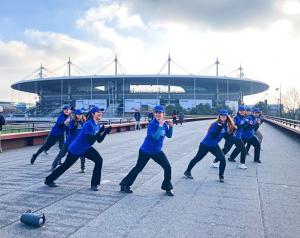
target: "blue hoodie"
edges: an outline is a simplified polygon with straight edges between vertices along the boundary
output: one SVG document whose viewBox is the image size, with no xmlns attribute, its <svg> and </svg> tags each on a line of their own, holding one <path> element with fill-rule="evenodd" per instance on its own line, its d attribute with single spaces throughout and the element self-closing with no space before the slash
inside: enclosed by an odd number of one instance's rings
<svg viewBox="0 0 300 238">
<path fill-rule="evenodd" d="M 203 144 L 209 147 L 216 147 L 221 140 L 227 133 L 227 124 L 225 123 L 221 125 L 218 125 L 218 122 L 213 122 L 210 127 L 205 137 L 202 141 L 201 144 Z"/>
<path fill-rule="evenodd" d="M 242 133 L 243 135 L 244 128 L 247 124 L 247 122 L 244 116 L 243 116 L 238 113 L 234 118 L 234 122 L 237 128 L 234 135 L 236 139 L 241 139 L 242 137 Z"/>
<path fill-rule="evenodd" d="M 68 127 L 64 124 L 67 119 L 70 116 L 63 114 L 65 113 L 61 113 L 58 117 L 56 122 L 54 126 L 53 126 L 51 130 L 50 135 L 58 137 L 59 136 L 65 135 L 64 134 L 65 132 L 67 128 Z"/>
<path fill-rule="evenodd" d="M 77 125 L 75 125 L 76 120 L 71 120 L 69 124 L 69 132 L 67 137 L 66 140 L 65 144 L 70 145 L 79 133 L 83 127 L 83 124 L 85 124 L 81 121 L 77 121 Z"/>
<path fill-rule="evenodd" d="M 242 137 L 246 139 L 249 139 L 253 137 L 255 133 L 255 132 L 259 126 L 258 121 L 258 119 L 252 115 L 248 115 L 246 119 L 247 123 L 247 127 L 246 125 L 243 131 Z"/>
<path fill-rule="evenodd" d="M 144 152 L 144 153 L 153 154 L 160 152 L 162 150 L 163 142 L 166 135 L 169 139 L 170 138 L 172 137 L 173 129 L 174 128 L 170 127 L 165 123 L 161 127 L 156 119 L 154 119 L 149 123 L 147 131 L 147 135 L 143 143 L 140 148 L 140 150 Z"/>
<path fill-rule="evenodd" d="M 71 154 L 79 156 L 83 155 L 88 149 L 92 147 L 92 146 L 95 141 L 93 143 L 89 140 L 89 136 L 94 136 L 99 132 L 100 128 L 100 124 L 96 123 L 93 119 L 89 119 L 83 126 L 83 127 L 78 134 L 74 140 L 70 145 L 68 150 Z"/>
</svg>

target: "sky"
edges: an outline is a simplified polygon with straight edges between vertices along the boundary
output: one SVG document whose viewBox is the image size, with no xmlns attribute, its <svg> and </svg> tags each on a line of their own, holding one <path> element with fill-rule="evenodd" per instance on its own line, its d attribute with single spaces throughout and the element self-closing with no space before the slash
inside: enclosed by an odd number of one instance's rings
<svg viewBox="0 0 300 238">
<path fill-rule="evenodd" d="M 0 0 L 0 101 L 32 102 L 36 99 L 35 95 L 15 91 L 9 87 L 14 82 L 36 76 L 33 72 L 42 64 L 48 71 L 48 75 L 64 75 L 66 68 L 62 67 L 70 57 L 75 66 L 73 73 L 78 74 L 85 72 L 92 74 L 98 72 L 111 62 L 117 53 L 120 62 L 128 74 L 155 74 L 159 72 L 170 54 L 175 63 L 171 67 L 171 74 L 199 73 L 214 74 L 215 70 L 202 71 L 212 64 L 219 58 L 221 75 L 237 76 L 237 73 L 229 74 L 242 65 L 246 77 L 264 82 L 270 85 L 270 89 L 263 93 L 245 97 L 245 103 L 252 104 L 265 99 L 276 104 L 279 94 L 275 89 L 281 85 L 283 94 L 292 87 L 299 89 L 300 69 L 299 65 L 300 47 L 300 0 L 174 0 L 170 1 L 156 0 L 126 0 L 120 1 L 100 0 Z M 110 65 L 101 74 L 113 74 L 115 69 Z"/>
</svg>

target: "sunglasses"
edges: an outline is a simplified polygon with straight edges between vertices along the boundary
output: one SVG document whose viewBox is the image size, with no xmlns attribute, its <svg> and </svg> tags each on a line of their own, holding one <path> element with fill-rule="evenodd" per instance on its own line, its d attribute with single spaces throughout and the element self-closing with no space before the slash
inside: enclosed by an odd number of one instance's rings
<svg viewBox="0 0 300 238">
<path fill-rule="evenodd" d="M 159 111 L 155 111 L 155 113 L 160 114 L 164 112 Z"/>
</svg>

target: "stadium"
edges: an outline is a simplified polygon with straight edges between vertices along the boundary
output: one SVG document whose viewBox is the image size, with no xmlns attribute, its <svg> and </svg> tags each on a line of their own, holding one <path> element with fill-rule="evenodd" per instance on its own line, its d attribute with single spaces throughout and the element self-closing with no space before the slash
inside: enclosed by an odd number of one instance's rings
<svg viewBox="0 0 300 238">
<path fill-rule="evenodd" d="M 243 96 L 251 95 L 265 91 L 270 87 L 263 82 L 243 77 L 242 67 L 239 68 L 239 77 L 221 76 L 218 73 L 219 61 L 216 62 L 216 76 L 196 75 L 191 74 L 187 75 L 174 75 L 170 73 L 170 66 L 171 58 L 167 60 L 168 74 L 139 75 L 117 74 L 118 61 L 115 59 L 115 75 L 103 75 L 75 76 L 71 75 L 71 61 L 68 62 L 68 75 L 55 77 L 43 77 L 43 69 L 42 65 L 40 69 L 39 77 L 14 83 L 11 87 L 16 90 L 37 94 L 39 98 L 36 107 L 36 114 L 46 116 L 60 111 L 62 105 L 69 104 L 87 110 L 94 104 L 106 109 L 113 116 L 120 116 L 138 110 L 146 111 L 158 104 L 166 105 L 173 104 L 178 104 L 185 109 L 189 109 L 199 104 L 209 104 L 211 108 L 221 105 L 227 105 L 235 110 L 239 103 L 243 101 Z"/>
</svg>

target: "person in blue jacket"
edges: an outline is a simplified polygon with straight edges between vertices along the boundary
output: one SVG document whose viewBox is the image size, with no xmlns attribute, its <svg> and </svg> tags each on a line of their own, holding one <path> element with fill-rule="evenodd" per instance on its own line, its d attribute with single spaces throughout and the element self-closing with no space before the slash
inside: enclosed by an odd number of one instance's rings
<svg viewBox="0 0 300 238">
<path fill-rule="evenodd" d="M 259 113 L 259 109 L 258 111 L 255 107 L 252 111 L 252 114 L 248 115 L 246 119 L 248 123 L 244 130 L 242 137 L 245 144 L 247 143 L 253 146 L 254 148 L 254 162 L 257 163 L 261 163 L 260 156 L 261 145 L 260 144 L 258 139 L 255 135 L 255 133 L 258 129 L 260 125 Z"/>
<path fill-rule="evenodd" d="M 39 154 L 43 152 L 43 151 L 47 152 L 52 146 L 56 144 L 57 141 L 61 141 L 64 140 L 64 135 L 67 128 L 70 120 L 69 116 L 70 112 L 70 107 L 67 105 L 66 104 L 63 108 L 63 112 L 59 115 L 55 124 L 52 128 L 50 133 L 46 140 L 46 142 L 40 147 L 36 153 L 32 155 L 31 160 L 30 159 L 31 164 L 35 164 L 34 163 Z"/>
<path fill-rule="evenodd" d="M 245 116 L 246 110 L 245 106 L 241 105 L 240 107 L 239 105 L 239 110 L 237 114 L 234 118 L 234 122 L 236 127 L 236 130 L 234 134 L 235 139 L 234 143 L 235 142 L 236 147 L 231 154 L 228 159 L 228 161 L 232 162 L 236 162 L 235 159 L 240 153 L 240 161 L 239 168 L 242 169 L 247 169 L 247 166 L 245 165 L 246 159 L 246 150 L 245 145 L 242 139 L 242 136 L 245 126 L 247 126 L 247 122 Z"/>
<path fill-rule="evenodd" d="M 83 156 L 88 159 L 92 160 L 95 164 L 91 181 L 91 189 L 98 192 L 101 178 L 101 173 L 103 160 L 97 150 L 91 146 L 96 142 L 101 143 L 104 139 L 106 135 L 110 133 L 111 129 L 111 126 L 105 128 L 99 124 L 102 117 L 102 111 L 97 107 L 93 107 L 88 114 L 86 122 L 81 130 L 77 136 L 70 145 L 68 149 L 68 154 L 66 159 L 62 165 L 58 167 L 48 176 L 46 178 L 44 183 L 50 187 L 57 187 L 54 181 L 59 177 L 67 170 L 77 161 L 79 157 Z"/>
<path fill-rule="evenodd" d="M 86 119 L 83 115 L 83 114 L 82 110 L 78 109 L 73 111 L 75 112 L 74 113 L 68 127 L 68 134 L 65 142 L 62 148 L 59 153 L 54 160 L 52 164 L 52 172 L 56 168 L 58 164 L 62 164 L 61 159 L 67 154 L 69 145 L 70 145 L 79 133 L 81 130 L 83 126 Z M 82 155 L 80 158 L 81 162 L 81 172 L 85 174 L 85 159 Z"/>
<path fill-rule="evenodd" d="M 256 109 L 259 111 L 259 116 L 257 117 L 257 121 L 259 126 L 256 126 L 255 129 L 255 135 L 257 138 L 260 144 L 261 150 L 262 152 L 262 143 L 263 137 L 262 133 L 258 129 L 260 125 L 264 122 L 264 117 L 263 119 L 262 110 L 259 108 Z M 251 146 L 250 142 L 249 144 L 248 142 L 246 146 L 247 153 L 247 155 Z"/>
<path fill-rule="evenodd" d="M 211 124 L 206 135 L 199 145 L 198 151 L 196 155 L 190 162 L 187 168 L 184 173 L 185 176 L 190 179 L 194 179 L 191 173 L 192 168 L 200 161 L 201 161 L 208 152 L 210 152 L 217 157 L 218 161 L 220 161 L 219 172 L 219 180 L 222 184 L 224 181 L 224 174 L 226 163 L 225 157 L 223 153 L 218 144 L 221 140 L 227 133 L 227 128 L 233 128 L 234 126 L 229 118 L 227 110 L 220 110 L 217 120 Z"/>
<path fill-rule="evenodd" d="M 163 143 L 165 136 L 171 139 L 173 131 L 173 123 L 170 121 L 164 121 L 164 108 L 159 105 L 154 108 L 154 119 L 149 123 L 147 131 L 147 135 L 143 143 L 140 148 L 137 162 L 135 166 L 121 182 L 120 181 L 121 192 L 130 193 L 134 192 L 129 188 L 133 183 L 138 175 L 143 169 L 151 158 L 157 163 L 164 169 L 164 179 L 161 186 L 161 189 L 166 191 L 167 196 L 172 196 L 174 195 L 172 191 L 173 187 L 171 183 L 171 167 L 168 160 L 166 156 L 162 150 Z"/>
<path fill-rule="evenodd" d="M 224 146 L 222 150 L 225 156 L 230 150 L 234 144 L 238 149 L 239 147 L 241 148 L 240 140 L 235 138 L 237 137 L 236 136 L 234 132 L 237 130 L 234 130 L 232 134 L 228 134 L 228 135 L 224 137 L 225 141 L 225 142 Z M 251 111 L 251 108 L 247 106 L 241 106 L 239 109 L 243 109 L 243 107 L 245 108 L 245 116 L 248 115 L 250 115 Z M 212 162 L 211 167 L 215 168 L 219 168 L 219 161 L 215 158 L 216 159 Z M 241 113 L 242 114 L 243 114 L 242 110 Z M 230 162 L 234 162 L 233 160 Z"/>
<path fill-rule="evenodd" d="M 224 154 L 225 155 L 230 151 L 232 147 L 235 143 L 235 139 L 234 135 L 236 128 L 233 121 L 232 117 L 229 114 L 227 119 L 231 121 L 230 125 L 232 125 L 232 128 L 228 127 L 227 129 L 227 133 L 224 136 L 225 141 L 224 146 L 222 149 L 222 151 Z M 211 167 L 215 168 L 219 168 L 219 162 L 217 158 L 215 158 L 211 165 Z"/>
</svg>

